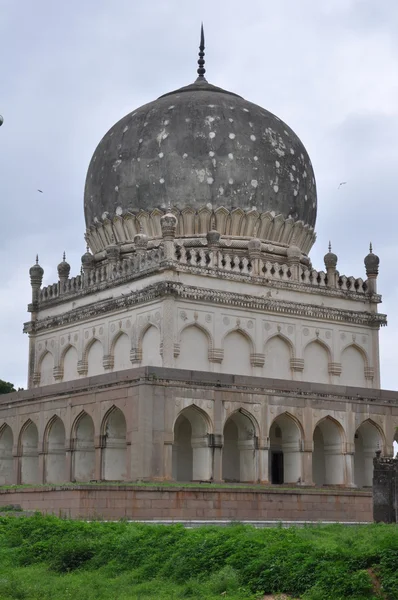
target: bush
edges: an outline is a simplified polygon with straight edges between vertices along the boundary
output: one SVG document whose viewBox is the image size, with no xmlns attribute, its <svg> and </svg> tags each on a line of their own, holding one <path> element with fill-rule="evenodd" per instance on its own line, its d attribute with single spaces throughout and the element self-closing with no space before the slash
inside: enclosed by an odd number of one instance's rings
<svg viewBox="0 0 398 600">
<path fill-rule="evenodd" d="M 55 550 L 49 565 L 51 570 L 60 573 L 65 573 L 79 569 L 86 563 L 91 560 L 95 552 L 95 546 L 88 540 L 81 539 L 83 540 L 74 540 L 62 545 Z"/>
</svg>

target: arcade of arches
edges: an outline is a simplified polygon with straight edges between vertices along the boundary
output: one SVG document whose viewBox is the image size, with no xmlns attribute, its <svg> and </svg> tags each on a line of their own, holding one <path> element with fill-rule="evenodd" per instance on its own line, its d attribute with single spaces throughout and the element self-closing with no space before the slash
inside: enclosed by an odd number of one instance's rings
<svg viewBox="0 0 398 600">
<path fill-rule="evenodd" d="M 363 420 L 351 440 L 341 424 L 329 415 L 317 422 L 312 432 L 305 432 L 302 423 L 289 412 L 283 412 L 273 419 L 268 430 L 264 431 L 253 415 L 242 408 L 233 411 L 224 419 L 221 435 L 214 434 L 214 426 L 209 416 L 196 405 L 191 404 L 176 413 L 169 444 L 171 451 L 170 460 L 166 449 L 164 458 L 165 470 L 162 478 L 182 481 L 268 482 L 272 484 L 291 484 L 363 487 L 372 486 L 373 458 L 377 450 L 384 452 L 386 442 L 383 434 L 377 424 L 370 419 Z M 69 431 L 64 421 L 57 415 L 50 418 L 41 437 L 37 424 L 28 418 L 17 433 L 5 422 L 0 429 L 0 484 L 60 483 L 69 481 L 86 482 L 94 480 L 115 481 L 134 480 L 134 451 L 139 451 L 137 444 L 132 444 L 132 439 L 123 410 L 113 405 L 98 424 L 84 409 L 74 420 Z"/>
</svg>

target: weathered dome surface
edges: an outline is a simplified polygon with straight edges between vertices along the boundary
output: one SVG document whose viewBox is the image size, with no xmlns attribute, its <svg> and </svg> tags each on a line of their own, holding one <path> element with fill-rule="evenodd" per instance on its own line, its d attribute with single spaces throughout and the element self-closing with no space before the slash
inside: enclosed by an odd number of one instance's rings
<svg viewBox="0 0 398 600">
<path fill-rule="evenodd" d="M 89 165 L 85 190 L 85 219 L 88 228 L 105 219 L 131 212 L 165 210 L 169 201 L 177 211 L 189 207 L 196 211 L 203 207 L 213 210 L 223 206 L 229 211 L 238 208 L 260 214 L 270 211 L 314 228 L 317 208 L 316 187 L 313 169 L 308 155 L 300 139 L 284 122 L 268 111 L 234 94 L 215 87 L 203 80 L 165 95 L 125 116 L 108 131 L 99 144 Z"/>
</svg>

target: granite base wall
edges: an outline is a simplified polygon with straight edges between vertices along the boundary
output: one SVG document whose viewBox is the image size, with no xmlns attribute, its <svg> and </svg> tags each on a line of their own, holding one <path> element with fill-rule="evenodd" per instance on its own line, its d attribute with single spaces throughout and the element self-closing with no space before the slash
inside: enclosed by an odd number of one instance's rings
<svg viewBox="0 0 398 600">
<path fill-rule="evenodd" d="M 217 489 L 165 487 L 160 487 L 108 486 L 104 485 L 99 487 L 88 486 L 15 489 L 0 491 L 0 507 L 11 504 L 18 505 L 25 511 L 35 511 L 73 518 L 89 518 L 98 517 L 110 520 L 125 518 L 135 520 L 149 520 L 164 519 L 187 520 L 192 519 L 217 520 L 336 521 L 372 522 L 372 492 L 351 490 L 332 490 L 300 489 L 294 490 L 227 488 Z"/>
</svg>

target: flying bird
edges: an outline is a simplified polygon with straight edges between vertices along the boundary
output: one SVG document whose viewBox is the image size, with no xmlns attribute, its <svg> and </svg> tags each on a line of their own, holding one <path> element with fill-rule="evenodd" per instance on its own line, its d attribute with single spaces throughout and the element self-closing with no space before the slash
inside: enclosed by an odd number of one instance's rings
<svg viewBox="0 0 398 600">
<path fill-rule="evenodd" d="M 43 193 L 43 191 L 39 189 L 37 189 L 38 192 Z"/>
<path fill-rule="evenodd" d="M 341 182 L 338 187 L 339 190 L 341 186 L 346 184 L 348 182 Z"/>
</svg>

